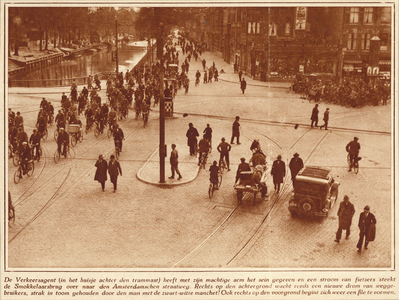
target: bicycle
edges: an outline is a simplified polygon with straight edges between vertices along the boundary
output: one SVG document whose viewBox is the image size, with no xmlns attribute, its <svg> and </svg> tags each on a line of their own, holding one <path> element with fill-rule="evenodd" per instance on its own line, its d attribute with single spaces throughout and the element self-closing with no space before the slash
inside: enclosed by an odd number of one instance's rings
<svg viewBox="0 0 399 300">
<path fill-rule="evenodd" d="M 220 188 L 222 181 L 222 176 L 219 172 L 218 177 L 218 182 L 216 185 L 214 182 L 210 182 L 209 188 L 208 191 L 208 195 L 210 199 L 213 197 L 214 191 Z"/>
<path fill-rule="evenodd" d="M 354 169 L 355 174 L 358 174 L 359 170 L 359 162 L 361 159 L 361 157 L 354 157 L 353 161 L 351 164 L 350 158 L 350 154 L 347 155 L 347 160 L 349 168 L 350 169 Z"/>
<path fill-rule="evenodd" d="M 200 160 L 200 164 L 199 164 L 204 170 L 207 162 L 208 153 L 204 152 L 202 152 Z"/>
<path fill-rule="evenodd" d="M 22 166 L 21 161 L 19 161 L 18 168 L 14 174 L 14 181 L 17 185 L 21 179 L 23 178 L 23 170 Z M 34 174 L 34 164 L 33 160 L 30 160 L 26 165 L 26 170 L 25 174 L 29 177 Z"/>
<path fill-rule="evenodd" d="M 20 155 L 18 150 L 15 150 L 15 151 L 12 158 L 13 158 L 13 164 L 14 166 L 18 166 L 20 159 Z"/>
<path fill-rule="evenodd" d="M 149 112 L 148 114 L 148 112 L 144 112 L 142 113 L 143 117 L 143 123 L 144 129 L 148 123 Z"/>
<path fill-rule="evenodd" d="M 38 149 L 39 155 L 39 159 L 38 157 L 34 155 L 34 149 L 36 145 L 37 147 L 37 144 L 32 144 L 30 148 L 31 148 L 31 157 L 33 157 L 33 161 L 35 161 L 39 162 L 40 158 L 43 157 L 43 150 L 41 146 L 39 146 L 39 151 Z"/>
<path fill-rule="evenodd" d="M 222 157 L 224 158 L 219 160 L 219 165 L 220 173 L 223 174 L 224 170 L 224 169 L 228 169 L 227 166 L 227 164 L 225 160 L 225 157 Z"/>
<path fill-rule="evenodd" d="M 101 133 L 100 129 L 100 125 L 98 121 L 94 122 L 96 123 L 96 127 L 94 129 L 94 134 L 97 139 Z"/>
<path fill-rule="evenodd" d="M 42 138 L 44 142 L 46 140 L 48 136 L 48 131 L 46 127 L 43 132 L 39 134 L 41 134 L 41 140 Z"/>
<path fill-rule="evenodd" d="M 115 143 L 116 143 L 115 150 L 115 158 L 118 159 L 120 154 L 120 143 L 122 143 L 118 140 L 116 140 Z"/>
<path fill-rule="evenodd" d="M 65 154 L 66 152 L 65 158 L 75 158 L 76 156 L 76 154 L 74 150 L 68 145 L 66 145 Z M 57 163 L 58 163 L 61 157 L 61 153 L 58 151 L 58 147 L 54 154 L 54 162 Z"/>
<path fill-rule="evenodd" d="M 114 130 L 112 125 L 112 128 L 110 123 L 110 127 L 109 125 L 107 132 L 107 136 L 109 139 L 112 135 L 113 137 L 113 132 Z"/>
</svg>

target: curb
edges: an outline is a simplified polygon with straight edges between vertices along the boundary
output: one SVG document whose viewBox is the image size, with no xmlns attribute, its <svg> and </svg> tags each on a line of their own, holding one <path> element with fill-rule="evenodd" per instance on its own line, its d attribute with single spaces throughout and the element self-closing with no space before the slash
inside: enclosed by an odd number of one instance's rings
<svg viewBox="0 0 399 300">
<path fill-rule="evenodd" d="M 149 181 L 143 178 L 141 174 L 152 158 L 158 153 L 158 149 L 156 149 L 150 156 L 144 164 L 139 170 L 136 175 L 136 177 L 139 181 L 152 185 L 160 187 L 165 187 L 169 188 L 189 183 L 193 182 L 198 176 L 200 170 L 200 166 L 196 166 L 196 174 L 193 179 L 185 180 L 180 180 L 175 182 L 169 183 L 164 183 Z"/>
</svg>

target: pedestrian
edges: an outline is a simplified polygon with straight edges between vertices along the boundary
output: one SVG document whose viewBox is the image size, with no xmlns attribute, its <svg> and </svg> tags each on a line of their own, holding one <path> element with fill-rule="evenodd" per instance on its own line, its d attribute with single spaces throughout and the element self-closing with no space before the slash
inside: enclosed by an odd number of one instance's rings
<svg viewBox="0 0 399 300">
<path fill-rule="evenodd" d="M 310 118 L 312 122 L 311 123 L 311 127 L 315 127 L 313 125 L 314 123 L 317 128 L 318 124 L 318 115 L 319 111 L 318 108 L 318 104 L 315 104 L 315 107 L 313 108 L 311 118 Z"/>
<path fill-rule="evenodd" d="M 179 181 L 182 177 L 179 171 L 178 166 L 178 152 L 176 149 L 176 145 L 174 144 L 171 145 L 172 150 L 170 156 L 171 173 L 172 173 L 171 177 L 168 178 L 170 179 L 174 179 L 175 175 L 175 171 L 179 177 L 178 178 Z"/>
<path fill-rule="evenodd" d="M 232 131 L 231 144 L 234 144 L 234 138 L 235 136 L 237 140 L 237 144 L 242 144 L 239 142 L 240 132 L 240 122 L 239 124 L 240 117 L 238 116 L 236 116 L 232 126 Z"/>
<path fill-rule="evenodd" d="M 247 171 L 251 171 L 250 164 L 245 162 L 245 158 L 242 157 L 240 160 L 241 160 L 241 162 L 238 167 L 236 175 L 236 179 L 235 183 L 237 183 L 240 178 L 241 171 L 242 172 Z"/>
<path fill-rule="evenodd" d="M 205 57 L 202 61 L 203 70 L 205 70 L 206 66 L 206 62 Z"/>
<path fill-rule="evenodd" d="M 295 153 L 289 164 L 289 166 L 291 173 L 292 183 L 295 190 L 295 181 L 296 177 L 299 172 L 304 166 L 303 160 L 300 158 L 298 153 Z"/>
<path fill-rule="evenodd" d="M 114 142 L 115 148 L 119 146 L 119 151 L 122 152 L 122 142 L 124 139 L 124 134 L 122 130 L 117 123 L 116 125 L 115 123 L 113 135 L 114 135 Z"/>
<path fill-rule="evenodd" d="M 324 126 L 326 131 L 327 129 L 329 118 L 329 108 L 326 108 L 326 111 L 324 113 L 324 118 L 323 116 L 324 124 L 321 126 L 320 127 L 321 130 Z"/>
<path fill-rule="evenodd" d="M 241 82 L 241 88 L 243 95 L 245 92 L 245 91 L 247 84 L 245 80 L 245 78 L 243 78 Z"/>
<path fill-rule="evenodd" d="M 198 131 L 197 130 L 193 125 L 192 123 L 189 123 L 189 128 L 187 131 L 186 136 L 188 139 L 187 143 L 189 147 L 190 156 L 195 155 L 196 155 L 197 142 L 197 138 L 199 135 Z"/>
<path fill-rule="evenodd" d="M 357 244 L 358 251 L 356 252 L 361 252 L 362 247 L 363 243 L 363 240 L 365 240 L 365 248 L 367 251 L 368 247 L 368 244 L 370 240 L 374 240 L 374 236 L 370 238 L 369 234 L 373 231 L 374 235 L 375 233 L 375 228 L 376 220 L 375 216 L 371 213 L 370 212 L 370 208 L 367 204 L 364 208 L 364 212 L 360 214 L 358 226 L 360 231 L 359 236 L 359 240 Z M 374 227 L 374 230 L 371 228 Z"/>
<path fill-rule="evenodd" d="M 271 175 L 273 176 L 274 190 L 278 190 L 277 191 L 278 194 L 280 190 L 280 184 L 283 183 L 283 179 L 285 176 L 285 163 L 280 159 L 282 158 L 281 155 L 278 155 L 277 160 L 274 161 L 272 166 Z"/>
<path fill-rule="evenodd" d="M 353 163 L 358 161 L 362 158 L 359 158 L 360 144 L 358 141 L 359 140 L 358 137 L 354 137 L 354 140 L 350 142 L 346 145 L 346 151 L 348 152 L 350 159 L 350 166 L 348 172 L 352 171 Z"/>
<path fill-rule="evenodd" d="M 224 157 L 227 165 L 228 171 L 230 171 L 229 162 L 229 152 L 231 149 L 231 145 L 226 142 L 224 136 L 221 140 L 221 142 L 218 146 L 217 149 L 220 154 L 219 165 L 219 167 L 221 167 L 221 163 Z"/>
<path fill-rule="evenodd" d="M 108 166 L 107 162 L 103 159 L 103 155 L 99 155 L 99 157 L 95 165 L 96 169 L 97 168 L 94 179 L 100 182 L 102 189 L 103 193 L 105 190 L 105 181 L 107 181 L 107 172 Z"/>
<path fill-rule="evenodd" d="M 342 230 L 346 230 L 346 239 L 348 239 L 350 235 L 350 229 L 352 221 L 353 215 L 355 214 L 355 210 L 354 206 L 350 201 L 349 203 L 349 198 L 346 194 L 343 201 L 340 204 L 337 214 L 339 221 L 339 227 L 336 236 L 335 242 L 339 243 L 341 238 L 342 232 Z"/>
<path fill-rule="evenodd" d="M 238 73 L 240 83 L 242 80 L 242 75 L 243 73 L 241 69 L 240 69 Z"/>
<path fill-rule="evenodd" d="M 111 154 L 110 159 L 108 166 L 108 172 L 110 176 L 110 179 L 113 184 L 114 188 L 114 190 L 113 192 L 115 193 L 117 189 L 117 180 L 119 173 L 122 177 L 122 172 L 121 167 L 119 161 L 115 160 L 115 156 Z"/>
<path fill-rule="evenodd" d="M 208 82 L 207 77 L 208 79 L 207 73 L 205 70 L 204 74 L 203 83 L 206 84 Z"/>
</svg>

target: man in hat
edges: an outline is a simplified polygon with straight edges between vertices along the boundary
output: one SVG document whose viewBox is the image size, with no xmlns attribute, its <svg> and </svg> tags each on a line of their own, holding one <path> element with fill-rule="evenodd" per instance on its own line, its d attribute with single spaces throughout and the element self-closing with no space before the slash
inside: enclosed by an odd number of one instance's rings
<svg viewBox="0 0 399 300">
<path fill-rule="evenodd" d="M 236 175 L 236 180 L 235 182 L 237 183 L 240 177 L 241 172 L 247 171 L 251 171 L 250 164 L 245 162 L 245 158 L 242 157 L 240 160 L 241 160 L 241 162 L 238 167 Z"/>
<path fill-rule="evenodd" d="M 197 130 L 193 125 L 193 123 L 189 123 L 189 128 L 186 133 L 186 136 L 188 140 L 187 143 L 189 147 L 190 150 L 189 151 L 191 156 L 196 154 L 197 140 L 197 136 L 198 138 L 199 134 Z"/>
<path fill-rule="evenodd" d="M 35 128 L 29 140 L 29 142 L 31 145 L 33 150 L 32 153 L 34 155 L 34 159 L 36 159 L 39 163 L 40 159 L 40 153 L 39 149 L 40 149 L 41 136 Z"/>
<path fill-rule="evenodd" d="M 242 78 L 240 85 L 243 95 L 245 92 L 245 91 L 247 84 L 245 78 Z"/>
<path fill-rule="evenodd" d="M 221 142 L 218 146 L 217 149 L 220 154 L 219 164 L 219 168 L 220 168 L 222 160 L 225 158 L 228 170 L 229 171 L 230 171 L 229 162 L 229 152 L 231 149 L 231 145 L 226 142 L 224 136 L 221 140 Z"/>
<path fill-rule="evenodd" d="M 63 127 L 61 127 L 60 130 L 57 140 L 58 150 L 59 153 L 66 157 L 66 149 L 69 145 L 69 134 L 65 131 Z M 62 150 L 61 152 L 61 148 L 62 146 Z"/>
<path fill-rule="evenodd" d="M 348 171 L 348 172 L 352 171 L 353 163 L 355 160 L 356 162 L 360 159 L 358 157 L 360 149 L 360 143 L 358 143 L 358 138 L 354 136 L 354 140 L 348 143 L 346 147 L 346 151 L 349 153 L 350 157 L 350 167 Z"/>
<path fill-rule="evenodd" d="M 346 239 L 348 239 L 350 235 L 350 228 L 355 210 L 354 206 L 350 201 L 349 203 L 349 198 L 346 194 L 344 197 L 344 201 L 341 202 L 337 213 L 339 221 L 339 227 L 336 236 L 335 242 L 339 243 L 342 235 L 342 230 L 346 230 Z"/>
<path fill-rule="evenodd" d="M 251 186 L 257 186 L 259 187 L 261 192 L 261 197 L 263 201 L 267 195 L 267 188 L 266 183 L 266 179 L 265 177 L 263 181 L 262 178 L 262 174 L 264 169 L 263 166 L 259 165 L 257 165 L 254 169 L 251 179 Z"/>
<path fill-rule="evenodd" d="M 234 144 L 234 138 L 235 136 L 237 140 L 237 144 L 240 144 L 239 140 L 240 134 L 240 126 L 239 122 L 240 118 L 239 116 L 236 116 L 232 126 L 232 131 L 231 144 Z"/>
<path fill-rule="evenodd" d="M 207 159 L 210 147 L 209 141 L 205 138 L 205 135 L 203 135 L 203 138 L 199 141 L 198 145 L 199 157 L 198 165 L 200 166 L 202 162 L 202 159 L 203 153 Z"/>
<path fill-rule="evenodd" d="M 320 128 L 321 130 L 324 126 L 326 131 L 327 129 L 329 118 L 329 108 L 326 108 L 326 111 L 324 113 L 324 118 L 323 116 L 324 124 L 320 126 Z"/>
<path fill-rule="evenodd" d="M 108 166 L 107 162 L 103 159 L 103 155 L 99 155 L 99 157 L 95 164 L 96 170 L 94 180 L 98 180 L 96 181 L 100 182 L 102 189 L 103 193 L 105 190 L 105 181 L 107 181 L 107 172 Z"/>
<path fill-rule="evenodd" d="M 179 181 L 182 177 L 179 171 L 178 166 L 178 152 L 176 149 L 176 145 L 174 144 L 171 145 L 172 150 L 170 156 L 171 173 L 172 173 L 171 177 L 168 178 L 170 179 L 174 179 L 175 173 L 175 172 L 179 175 L 178 179 Z"/>
<path fill-rule="evenodd" d="M 119 173 L 122 177 L 122 172 L 119 161 L 115 160 L 115 156 L 111 154 L 110 159 L 108 166 L 108 172 L 110 176 L 110 179 L 113 184 L 114 188 L 114 191 L 113 191 L 115 194 L 117 187 L 117 180 Z"/>
<path fill-rule="evenodd" d="M 23 175 L 25 175 L 27 172 L 28 162 L 32 159 L 31 154 L 31 149 L 26 141 L 25 140 L 22 144 L 21 153 L 20 151 L 21 166 L 23 171 Z"/>
<path fill-rule="evenodd" d="M 365 244 L 364 244 L 366 251 L 368 248 L 368 242 L 369 244 L 368 236 L 371 224 L 373 223 L 376 224 L 376 220 L 375 216 L 371 213 L 370 212 L 370 208 L 367 204 L 364 208 L 364 212 L 360 214 L 358 226 L 360 231 L 359 236 L 359 240 L 357 244 L 358 252 L 361 252 L 362 247 L 363 243 L 363 240 L 365 240 Z"/>
<path fill-rule="evenodd" d="M 22 128 L 23 131 L 24 128 L 24 122 L 23 118 L 20 113 L 19 111 L 18 111 L 14 119 L 14 126 L 17 128 Z"/>
<path fill-rule="evenodd" d="M 285 176 L 285 165 L 284 161 L 281 160 L 281 155 L 278 155 L 277 160 L 274 161 L 273 164 L 271 172 L 271 174 L 273 177 L 274 189 L 278 191 L 276 192 L 279 193 L 281 183 L 283 183 L 283 179 Z"/>
<path fill-rule="evenodd" d="M 122 142 L 124 139 L 124 134 L 122 130 L 119 126 L 118 124 L 115 124 L 114 132 L 113 133 L 114 139 L 114 143 L 115 147 L 117 147 L 119 142 L 119 151 L 122 152 Z"/>
<path fill-rule="evenodd" d="M 315 127 L 312 125 L 318 126 L 318 115 L 319 111 L 318 108 L 318 104 L 315 104 L 315 106 L 312 110 L 311 119 L 310 117 L 311 121 L 311 127 Z"/>
<path fill-rule="evenodd" d="M 291 173 L 292 183 L 295 190 L 295 181 L 296 177 L 299 172 L 304 166 L 303 160 L 300 158 L 298 153 L 295 153 L 290 161 L 289 166 Z"/>
</svg>

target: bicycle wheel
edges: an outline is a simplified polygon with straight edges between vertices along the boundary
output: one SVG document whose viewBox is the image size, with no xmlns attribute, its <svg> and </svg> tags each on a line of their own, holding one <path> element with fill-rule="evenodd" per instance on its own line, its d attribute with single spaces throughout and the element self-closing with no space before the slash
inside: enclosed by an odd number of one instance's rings
<svg viewBox="0 0 399 300">
<path fill-rule="evenodd" d="M 222 181 L 222 175 L 220 174 L 218 174 L 218 188 L 220 188 Z"/>
<path fill-rule="evenodd" d="M 31 162 L 29 162 L 27 166 L 28 168 L 27 175 L 29 176 L 33 175 L 34 171 L 34 164 L 32 160 Z"/>
<path fill-rule="evenodd" d="M 57 128 L 54 132 L 54 138 L 56 142 L 58 138 L 58 133 L 59 135 Z"/>
<path fill-rule="evenodd" d="M 17 168 L 19 169 L 14 173 L 14 183 L 18 184 L 22 176 L 21 172 L 22 174 L 21 168 Z"/>
<path fill-rule="evenodd" d="M 359 170 L 359 163 L 358 162 L 354 162 L 353 165 L 354 170 L 355 174 L 358 174 Z"/>
<path fill-rule="evenodd" d="M 14 166 L 18 166 L 20 158 L 19 156 L 19 152 L 17 151 L 16 150 L 13 156 L 13 162 Z"/>
<path fill-rule="evenodd" d="M 213 185 L 211 182 L 208 190 L 208 195 L 210 199 L 213 197 L 213 193 L 214 189 L 213 190 Z"/>
<path fill-rule="evenodd" d="M 347 157 L 347 161 L 349 169 L 351 169 L 350 155 L 348 153 Z"/>
<path fill-rule="evenodd" d="M 39 157 L 42 158 L 43 156 L 43 150 L 41 146 L 40 145 L 39 152 Z"/>
<path fill-rule="evenodd" d="M 60 158 L 60 154 L 57 149 L 54 154 L 54 162 L 57 163 L 59 162 Z"/>
<path fill-rule="evenodd" d="M 110 138 L 112 134 L 112 132 L 110 128 L 108 128 L 107 133 L 107 137 Z"/>
<path fill-rule="evenodd" d="M 223 162 L 220 162 L 219 165 L 219 169 L 221 174 L 223 174 L 224 171 Z"/>
<path fill-rule="evenodd" d="M 115 158 L 118 159 L 119 157 L 120 151 L 119 147 L 116 147 L 115 150 Z"/>
<path fill-rule="evenodd" d="M 83 131 L 80 131 L 79 138 L 79 140 L 78 138 L 79 142 L 82 142 L 83 140 Z"/>
<path fill-rule="evenodd" d="M 71 136 L 71 146 L 74 147 L 75 147 L 77 142 L 76 137 L 74 134 Z"/>
<path fill-rule="evenodd" d="M 207 161 L 207 155 L 203 154 L 202 166 L 204 170 L 205 169 Z"/>
<path fill-rule="evenodd" d="M 94 130 L 94 134 L 96 138 L 98 138 L 100 134 L 100 132 L 98 128 L 96 127 Z"/>
</svg>

